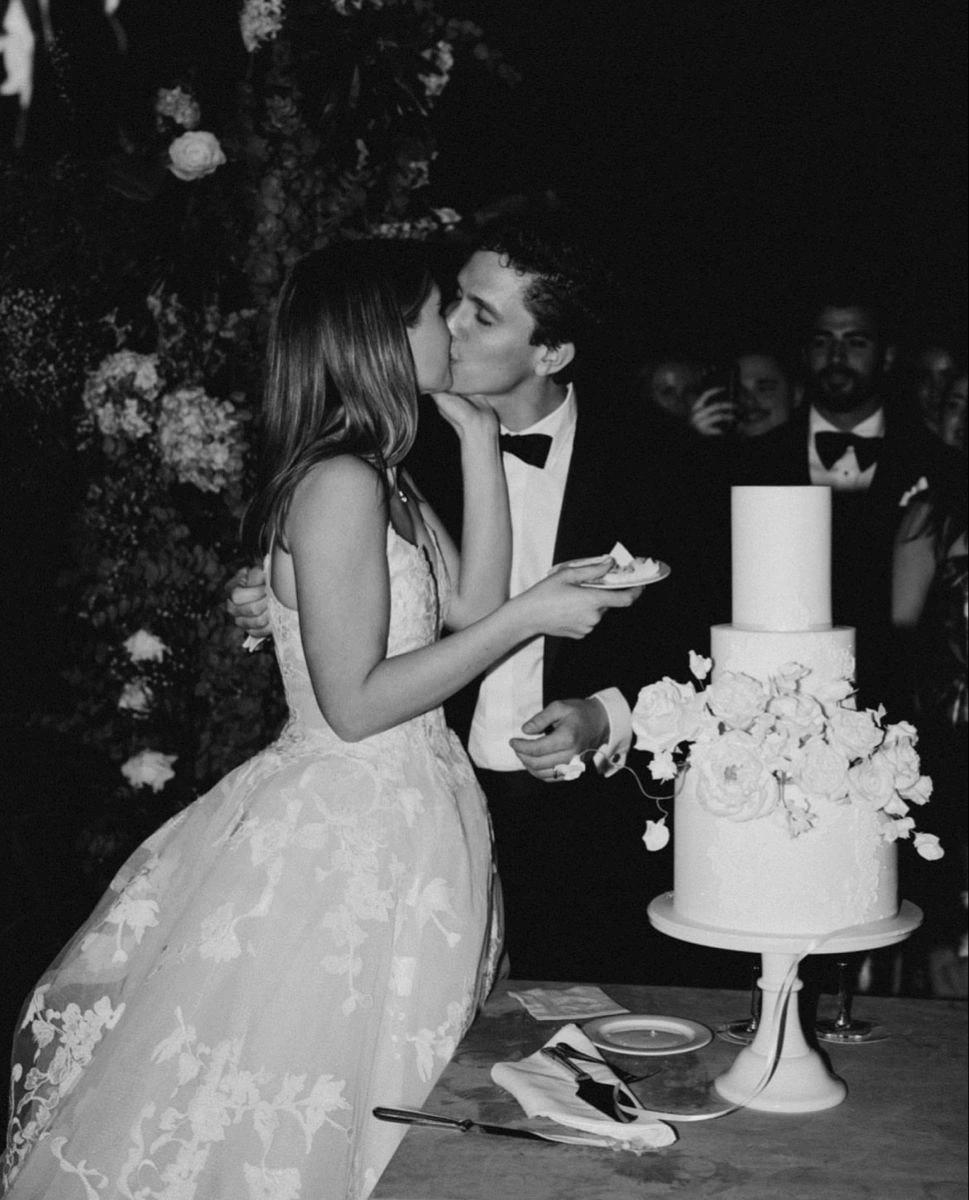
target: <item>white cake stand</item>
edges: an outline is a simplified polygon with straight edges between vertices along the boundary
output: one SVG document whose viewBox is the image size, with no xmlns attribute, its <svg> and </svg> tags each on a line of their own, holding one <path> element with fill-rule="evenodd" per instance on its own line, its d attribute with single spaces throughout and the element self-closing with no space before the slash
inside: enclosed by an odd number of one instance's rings
<svg viewBox="0 0 969 1200">
<path fill-rule="evenodd" d="M 800 1023 L 796 995 L 802 985 L 796 973 L 784 1021 L 779 1033 L 780 1045 L 776 1064 L 766 1085 L 756 1091 L 769 1068 L 774 1052 L 775 1019 L 785 978 L 815 939 L 811 935 L 781 936 L 719 929 L 687 920 L 674 911 L 672 891 L 653 899 L 647 913 L 655 928 L 683 941 L 725 949 L 761 953 L 763 973 L 759 982 L 763 995 L 761 1015 L 753 1042 L 741 1051 L 732 1067 L 714 1081 L 715 1090 L 728 1102 L 760 1110 L 792 1113 L 824 1110 L 842 1102 L 848 1092 L 844 1082 L 830 1072 L 820 1054 L 807 1044 Z M 888 946 L 906 939 L 922 922 L 922 911 L 912 903 L 904 900 L 896 917 L 842 930 L 820 942 L 810 953 L 843 954 Z"/>
</svg>

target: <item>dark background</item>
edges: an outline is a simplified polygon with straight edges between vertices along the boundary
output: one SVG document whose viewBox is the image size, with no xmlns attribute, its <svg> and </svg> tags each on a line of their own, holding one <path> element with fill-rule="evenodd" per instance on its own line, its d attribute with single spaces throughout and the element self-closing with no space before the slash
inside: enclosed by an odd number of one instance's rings
<svg viewBox="0 0 969 1200">
<path fill-rule="evenodd" d="M 481 23 L 523 75 L 514 91 L 455 74 L 439 106 L 441 152 L 432 172 L 439 199 L 467 213 L 514 191 L 535 195 L 548 190 L 588 211 L 587 227 L 601 234 L 631 283 L 629 337 L 648 349 L 689 335 L 732 337 L 779 320 L 817 273 L 842 268 L 865 272 L 898 310 L 909 341 L 940 338 L 962 356 L 966 341 L 966 6 L 958 0 L 928 0 L 892 5 L 844 0 L 594 0 L 494 0 L 479 7 Z"/>
<path fill-rule="evenodd" d="M 589 233 L 599 235 L 626 278 L 624 329 L 634 356 L 691 337 L 731 340 L 780 321 L 816 273 L 860 267 L 898 310 L 908 343 L 942 340 L 963 356 L 966 348 L 967 16 L 964 0 L 700 0 L 437 0 L 443 13 L 475 21 L 522 79 L 510 89 L 495 75 L 459 62 L 433 113 L 439 152 L 432 169 L 432 200 L 459 209 L 467 220 L 516 194 L 534 199 L 549 193 L 583 212 Z M 100 0 L 52 0 L 52 9 L 73 51 L 68 84 L 83 115 L 69 133 L 73 146 L 114 138 L 117 119 L 151 107 L 138 92 L 139 75 L 157 80 L 159 63 L 186 46 L 205 66 L 198 79 L 203 88 L 245 61 L 236 27 L 239 0 L 122 0 L 116 16 L 128 34 L 128 66 L 123 81 L 115 41 Z M 30 141 L 36 150 L 64 139 L 63 111 L 52 106 L 46 128 L 42 80 L 30 114 Z M 0 97 L 0 143 L 9 148 L 17 102 Z"/>
</svg>

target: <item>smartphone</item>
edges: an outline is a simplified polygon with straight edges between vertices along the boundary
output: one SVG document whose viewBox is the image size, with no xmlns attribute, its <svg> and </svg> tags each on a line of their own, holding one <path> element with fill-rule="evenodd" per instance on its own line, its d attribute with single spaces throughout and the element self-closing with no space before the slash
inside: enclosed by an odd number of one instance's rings
<svg viewBox="0 0 969 1200">
<path fill-rule="evenodd" d="M 720 394 L 710 398 L 709 403 L 718 403 L 728 402 L 732 407 L 733 411 L 732 415 L 725 417 L 722 423 L 723 429 L 733 428 L 736 424 L 739 399 L 739 373 L 735 364 L 713 367 L 704 374 L 701 386 L 701 394 L 717 388 Z"/>
</svg>

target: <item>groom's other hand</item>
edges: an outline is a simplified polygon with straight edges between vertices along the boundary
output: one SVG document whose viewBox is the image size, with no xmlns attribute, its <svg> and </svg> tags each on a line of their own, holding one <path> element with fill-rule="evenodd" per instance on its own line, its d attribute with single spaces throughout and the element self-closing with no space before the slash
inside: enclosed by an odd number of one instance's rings
<svg viewBox="0 0 969 1200">
<path fill-rule="evenodd" d="M 530 737 L 511 739 L 510 744 L 526 770 L 535 777 L 547 782 L 556 781 L 555 767 L 570 762 L 574 756 L 599 747 L 607 740 L 609 729 L 608 715 L 602 703 L 592 697 L 584 699 L 572 699 L 552 702 L 525 723 L 522 728 Z"/>
<path fill-rule="evenodd" d="M 268 614 L 268 598 L 265 572 L 261 565 L 240 569 L 225 584 L 226 609 L 236 626 L 255 638 L 272 636 Z"/>
</svg>

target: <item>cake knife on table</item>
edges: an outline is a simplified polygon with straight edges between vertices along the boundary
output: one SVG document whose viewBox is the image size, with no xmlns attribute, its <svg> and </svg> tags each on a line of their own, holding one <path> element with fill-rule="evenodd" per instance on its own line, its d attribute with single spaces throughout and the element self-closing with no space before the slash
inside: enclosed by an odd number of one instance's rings
<svg viewBox="0 0 969 1200">
<path fill-rule="evenodd" d="M 381 1120 L 455 1130 L 464 1133 L 472 1132 L 524 1139 L 598 1146 L 608 1145 L 607 1139 L 576 1135 L 546 1134 L 511 1126 L 489 1124 L 466 1119 L 460 1120 L 410 1109 L 391 1108 L 378 1106 L 373 1109 L 374 1116 Z"/>
</svg>

